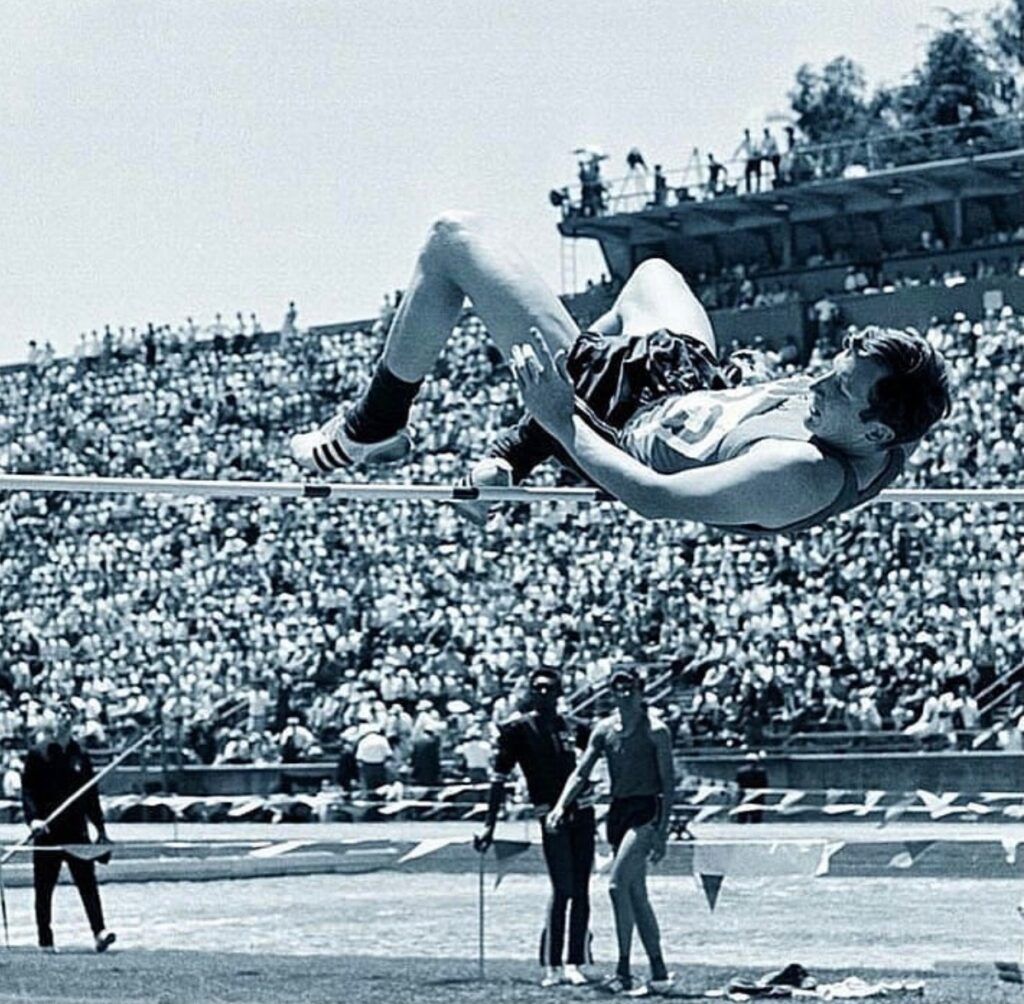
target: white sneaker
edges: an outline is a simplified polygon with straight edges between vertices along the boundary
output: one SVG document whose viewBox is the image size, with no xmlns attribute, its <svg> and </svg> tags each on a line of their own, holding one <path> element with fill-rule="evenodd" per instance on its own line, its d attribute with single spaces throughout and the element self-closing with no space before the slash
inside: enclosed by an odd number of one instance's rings
<svg viewBox="0 0 1024 1004">
<path fill-rule="evenodd" d="M 585 986 L 590 982 L 587 977 L 576 964 L 568 964 L 564 966 L 564 978 L 565 982 L 573 986 Z"/>
<path fill-rule="evenodd" d="M 512 466 L 506 461 L 498 458 L 486 458 L 473 465 L 463 482 L 471 487 L 510 487 L 513 482 Z M 482 501 L 460 501 L 454 503 L 454 508 L 459 514 L 480 527 L 486 526 L 489 512 L 493 503 Z"/>
<path fill-rule="evenodd" d="M 561 967 L 549 966 L 545 968 L 545 972 L 540 984 L 542 988 L 548 988 L 560 985 L 563 981 L 563 975 Z"/>
<path fill-rule="evenodd" d="M 625 992 L 625 996 L 632 997 L 643 997 L 660 995 L 669 993 L 674 985 L 674 973 L 669 973 L 665 980 L 657 980 L 651 979 L 646 981 L 635 988 Z"/>
<path fill-rule="evenodd" d="M 308 470 L 320 473 L 328 473 L 357 464 L 371 464 L 394 463 L 404 459 L 411 450 L 411 439 L 404 429 L 385 439 L 371 443 L 364 443 L 353 440 L 345 433 L 344 426 L 347 413 L 341 412 L 312 432 L 293 435 L 290 440 L 291 453 L 296 462 Z"/>
</svg>

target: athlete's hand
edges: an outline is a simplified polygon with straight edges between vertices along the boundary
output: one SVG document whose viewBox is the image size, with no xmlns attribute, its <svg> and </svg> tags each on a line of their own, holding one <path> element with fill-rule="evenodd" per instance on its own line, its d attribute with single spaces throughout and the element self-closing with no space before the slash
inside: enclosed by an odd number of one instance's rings
<svg viewBox="0 0 1024 1004">
<path fill-rule="evenodd" d="M 48 828 L 44 820 L 40 819 L 34 819 L 30 822 L 29 826 L 32 838 L 36 838 L 48 832 Z"/>
<path fill-rule="evenodd" d="M 566 353 L 561 351 L 553 355 L 540 331 L 531 327 L 529 341 L 513 345 L 510 354 L 510 364 L 527 408 L 536 420 L 557 440 L 571 432 L 574 412 L 574 392 L 566 368 Z"/>
<path fill-rule="evenodd" d="M 667 833 L 655 833 L 653 845 L 649 854 L 649 859 L 652 864 L 656 864 L 664 858 L 667 851 Z"/>
<path fill-rule="evenodd" d="M 545 830 L 550 833 L 555 833 L 562 825 L 564 818 L 564 810 L 556 806 L 547 815 L 545 819 L 544 826 Z"/>
<path fill-rule="evenodd" d="M 474 849 L 479 853 L 485 853 L 493 843 L 494 835 L 493 827 L 486 827 L 480 834 L 474 835 L 473 842 Z"/>
</svg>

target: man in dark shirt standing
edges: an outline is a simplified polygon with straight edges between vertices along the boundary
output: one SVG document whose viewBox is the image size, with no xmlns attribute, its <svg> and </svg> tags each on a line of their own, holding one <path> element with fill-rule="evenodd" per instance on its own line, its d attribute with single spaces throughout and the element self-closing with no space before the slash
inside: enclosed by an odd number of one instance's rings
<svg viewBox="0 0 1024 1004">
<path fill-rule="evenodd" d="M 576 764 L 576 748 L 586 746 L 587 735 L 573 737 L 568 722 L 556 711 L 562 681 L 556 670 L 540 667 L 530 675 L 531 712 L 510 720 L 501 728 L 494 765 L 494 773 L 484 830 L 475 843 L 482 853 L 492 844 L 495 824 L 504 796 L 506 780 L 517 764 L 524 774 L 529 794 L 542 826 L 542 846 L 552 888 L 541 951 L 541 961 L 546 970 L 541 986 L 553 986 L 563 983 L 582 986 L 589 981 L 578 967 L 588 961 L 589 883 L 594 858 L 595 826 L 593 807 L 575 805 L 560 830 L 551 834 L 542 825 Z M 568 965 L 562 966 L 567 911 L 569 915 Z"/>
<path fill-rule="evenodd" d="M 93 777 L 92 763 L 88 755 L 71 736 L 75 712 L 67 705 L 59 707 L 52 731 L 40 744 L 29 751 L 22 777 L 22 795 L 25 818 L 37 847 L 46 848 L 90 844 L 87 822 L 91 822 L 96 830 L 98 843 L 109 843 L 96 785 L 72 803 L 48 825 L 46 819 Z M 62 865 L 66 861 L 80 895 L 94 936 L 96 950 L 103 953 L 117 937 L 105 928 L 94 863 L 64 851 L 40 850 L 33 854 L 33 869 L 36 919 L 40 949 L 55 952 L 51 923 L 53 894 Z"/>
</svg>

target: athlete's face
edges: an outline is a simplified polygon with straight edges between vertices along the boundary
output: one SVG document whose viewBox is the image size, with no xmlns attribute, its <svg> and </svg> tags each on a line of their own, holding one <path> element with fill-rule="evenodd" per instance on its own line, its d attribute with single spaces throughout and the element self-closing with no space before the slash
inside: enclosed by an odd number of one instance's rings
<svg viewBox="0 0 1024 1004">
<path fill-rule="evenodd" d="M 871 394 L 878 380 L 887 375 L 887 367 L 863 354 L 863 335 L 851 335 L 845 340 L 843 349 L 834 359 L 832 369 L 811 384 L 812 396 L 805 422 L 806 427 L 821 439 L 840 447 L 862 452 L 870 448 L 881 448 L 893 438 L 893 432 L 885 423 L 864 417 L 871 407 Z"/>
<path fill-rule="evenodd" d="M 74 722 L 74 716 L 70 709 L 63 707 L 58 710 L 53 726 L 53 736 L 56 741 L 60 743 L 65 743 L 71 738 Z"/>
<path fill-rule="evenodd" d="M 634 682 L 620 679 L 612 683 L 610 690 L 615 705 L 620 711 L 630 709 L 634 704 L 639 702 L 640 696 L 639 686 Z"/>
<path fill-rule="evenodd" d="M 533 681 L 530 686 L 530 693 L 534 707 L 540 710 L 552 710 L 557 706 L 558 690 L 556 682 L 542 677 Z"/>
</svg>

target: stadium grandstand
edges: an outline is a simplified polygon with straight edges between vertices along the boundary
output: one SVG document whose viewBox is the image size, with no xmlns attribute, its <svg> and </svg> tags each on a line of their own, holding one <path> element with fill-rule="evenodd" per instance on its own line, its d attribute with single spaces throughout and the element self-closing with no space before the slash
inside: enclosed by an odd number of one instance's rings
<svg viewBox="0 0 1024 1004">
<path fill-rule="evenodd" d="M 333 505 L 13 494 L 0 501 L 0 738 L 11 769 L 56 700 L 69 697 L 81 706 L 93 748 L 111 748 L 142 723 L 169 722 L 172 766 L 318 764 L 317 784 L 375 728 L 391 742 L 390 776 L 431 783 L 471 776 L 501 720 L 515 708 L 525 672 L 541 664 L 562 668 L 577 709 L 591 707 L 612 667 L 623 662 L 646 666 L 652 696 L 671 725 L 679 755 L 730 775 L 745 749 L 791 756 L 810 751 L 1021 749 L 1024 730 L 1018 699 L 1024 658 L 1018 620 L 1024 586 L 1019 532 L 1007 506 L 870 507 L 804 536 L 752 543 L 694 526 L 669 527 L 591 508 L 510 508 L 483 534 L 443 505 Z M 633 211 L 614 206 L 592 217 L 564 204 L 561 233 L 600 240 L 612 281 L 566 300 L 584 325 L 605 308 L 618 283 L 648 256 L 667 257 L 707 295 L 720 340 L 746 350 L 766 378 L 808 361 L 817 369 L 846 324 L 915 324 L 948 358 L 956 381 L 956 411 L 914 455 L 909 484 L 922 487 L 1022 487 L 1024 323 L 1024 150 L 943 144 L 930 159 L 926 137 L 906 137 L 898 164 L 882 154 L 760 194 L 717 193 Z M 0 373 L 0 466 L 4 471 L 254 480 L 296 477 L 282 443 L 354 395 L 381 347 L 387 317 L 291 334 L 161 327 L 139 341 L 110 332 L 69 360 L 42 354 Z M 415 453 L 403 476 L 412 481 L 454 482 L 521 410 L 513 379 L 495 350 L 478 342 L 479 320 L 467 313 L 414 411 Z M 789 288 L 791 301 L 715 308 L 710 284 Z M 843 287 L 851 271 L 868 276 L 864 288 Z M 839 152 L 817 151 L 817 163 L 836 163 Z M 836 309 L 821 320 L 823 297 Z"/>
</svg>

